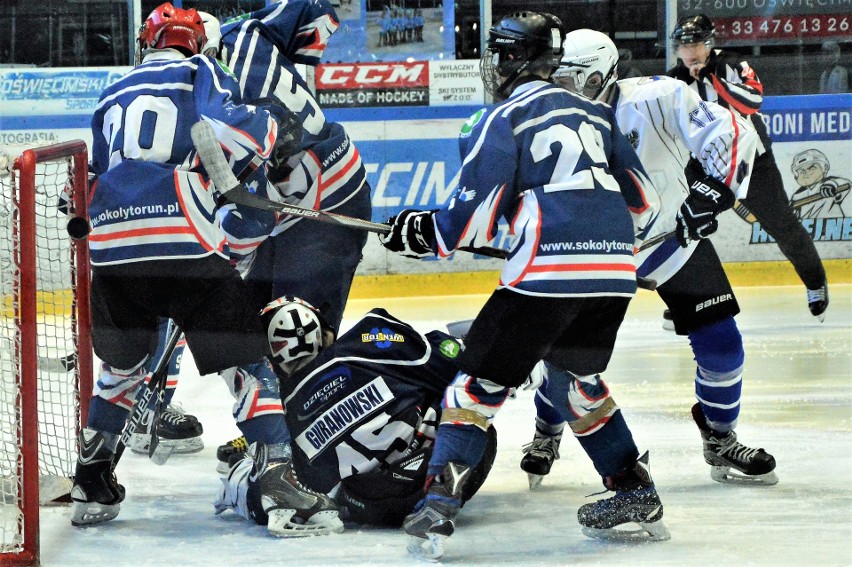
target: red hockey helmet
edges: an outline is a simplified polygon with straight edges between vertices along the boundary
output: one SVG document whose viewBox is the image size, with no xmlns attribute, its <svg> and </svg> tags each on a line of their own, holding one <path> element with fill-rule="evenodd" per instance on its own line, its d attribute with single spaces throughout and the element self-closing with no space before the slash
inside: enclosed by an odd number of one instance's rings
<svg viewBox="0 0 852 567">
<path fill-rule="evenodd" d="M 190 56 L 200 53 L 202 47 L 206 41 L 204 25 L 201 17 L 195 9 L 186 9 L 176 8 L 170 3 L 164 3 L 153 10 L 143 24 L 138 39 L 140 50 L 172 48 L 177 49 Z"/>
</svg>

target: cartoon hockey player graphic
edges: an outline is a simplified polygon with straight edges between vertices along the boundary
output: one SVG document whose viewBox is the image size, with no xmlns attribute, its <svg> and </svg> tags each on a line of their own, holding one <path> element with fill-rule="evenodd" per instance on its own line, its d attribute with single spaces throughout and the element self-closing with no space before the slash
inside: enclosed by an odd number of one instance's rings
<svg viewBox="0 0 852 567">
<path fill-rule="evenodd" d="M 849 179 L 837 176 L 828 175 L 830 164 L 826 155 L 817 149 L 809 149 L 794 155 L 791 168 L 795 179 L 800 186 L 792 195 L 790 205 L 795 211 L 799 219 L 820 218 L 831 218 L 846 217 L 842 205 L 848 195 L 851 184 Z"/>
</svg>

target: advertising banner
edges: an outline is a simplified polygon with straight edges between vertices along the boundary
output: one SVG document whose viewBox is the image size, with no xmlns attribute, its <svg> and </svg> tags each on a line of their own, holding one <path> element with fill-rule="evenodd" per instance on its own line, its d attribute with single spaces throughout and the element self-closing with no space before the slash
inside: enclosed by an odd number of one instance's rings
<svg viewBox="0 0 852 567">
<path fill-rule="evenodd" d="M 479 63 L 475 60 L 456 61 L 433 61 L 327 64 L 319 65 L 315 74 L 318 101 L 323 108 L 345 108 L 399 106 L 438 106 L 484 104 L 484 91 L 479 74 Z"/>
<path fill-rule="evenodd" d="M 356 96 L 356 104 L 334 108 L 331 99 L 323 103 L 327 119 L 342 123 L 360 152 L 372 190 L 373 221 L 381 222 L 405 208 L 431 209 L 443 206 L 457 189 L 459 168 L 458 133 L 463 122 L 482 107 L 478 92 L 462 91 L 475 83 L 476 61 L 354 65 L 332 65 L 317 75 L 323 86 L 319 95 Z M 773 149 L 789 202 L 816 243 L 822 258 L 852 258 L 852 161 L 852 94 L 767 97 L 762 112 L 774 141 Z M 129 68 L 89 69 L 0 69 L 0 151 L 14 157 L 24 148 L 80 138 L 91 145 L 90 116 L 102 89 Z M 757 220 L 739 207 L 740 216 L 733 211 L 721 215 L 719 232 L 712 237 L 724 262 L 779 260 L 785 259 Z M 360 273 L 382 273 L 436 271 L 435 262 L 411 262 L 386 253 L 371 236 Z M 500 262 L 467 254 L 457 254 L 452 261 L 440 261 L 440 271 L 492 269 Z M 398 106 L 364 108 L 357 105 L 357 94 L 397 98 Z M 492 246 L 508 247 L 509 237 L 504 227 Z M 416 95 L 425 100 L 414 107 L 402 99 Z M 452 104 L 453 96 L 464 102 L 469 94 L 478 101 L 467 104 Z M 754 182 L 750 190 L 759 190 L 759 182 Z"/>
<path fill-rule="evenodd" d="M 783 44 L 793 40 L 805 43 L 820 43 L 826 40 L 845 41 L 852 39 L 852 19 L 849 0 L 677 0 L 678 16 L 702 13 L 714 20 L 717 38 L 726 46 Z"/>
</svg>

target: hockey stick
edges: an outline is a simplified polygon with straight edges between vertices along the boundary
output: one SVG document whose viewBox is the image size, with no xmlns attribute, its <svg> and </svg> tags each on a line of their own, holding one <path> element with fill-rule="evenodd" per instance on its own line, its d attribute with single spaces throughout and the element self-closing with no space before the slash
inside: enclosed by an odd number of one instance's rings
<svg viewBox="0 0 852 567">
<path fill-rule="evenodd" d="M 168 460 L 174 450 L 174 446 L 160 445 L 156 433 L 158 424 L 163 407 L 170 358 L 182 334 L 180 327 L 172 322 L 162 354 L 153 369 L 146 377 L 147 382 L 122 433 L 113 462 L 113 468 L 118 462 L 132 436 L 143 423 L 147 414 L 151 411 L 151 440 L 149 444 L 149 458 L 157 464 L 162 465 Z"/>
<path fill-rule="evenodd" d="M 827 197 L 821 194 L 817 194 L 790 201 L 790 208 L 797 209 L 809 204 L 816 202 L 822 199 L 834 198 L 834 196 L 850 189 L 850 184 L 846 183 L 835 188 L 835 194 L 831 197 Z"/>
<path fill-rule="evenodd" d="M 279 212 L 306 219 L 345 226 L 379 234 L 388 234 L 391 230 L 389 225 L 329 212 L 273 201 L 250 192 L 234 174 L 226 160 L 212 127 L 206 121 L 199 121 L 191 127 L 191 135 L 201 161 L 220 193 L 231 202 L 255 208 Z M 460 247 L 459 250 L 495 258 L 506 259 L 507 251 L 497 248 L 484 247 L 480 248 Z"/>
</svg>

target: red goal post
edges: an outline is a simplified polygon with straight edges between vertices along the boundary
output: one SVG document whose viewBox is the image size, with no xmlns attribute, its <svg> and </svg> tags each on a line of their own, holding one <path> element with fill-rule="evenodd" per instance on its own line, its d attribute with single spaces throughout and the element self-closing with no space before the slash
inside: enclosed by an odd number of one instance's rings
<svg viewBox="0 0 852 567">
<path fill-rule="evenodd" d="M 31 565 L 39 563 L 39 506 L 68 495 L 76 461 L 78 433 L 85 421 L 92 389 L 93 365 L 89 305 L 90 272 L 87 242 L 72 240 L 65 231 L 69 216 L 58 207 L 65 187 L 72 187 L 70 209 L 74 216 L 86 217 L 88 177 L 86 144 L 80 140 L 25 150 L 10 165 L 0 170 L 0 331 L 0 440 L 4 449 L 0 455 L 0 565 Z"/>
</svg>

